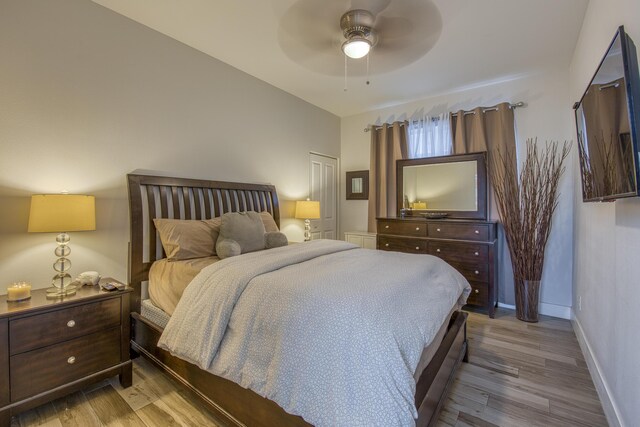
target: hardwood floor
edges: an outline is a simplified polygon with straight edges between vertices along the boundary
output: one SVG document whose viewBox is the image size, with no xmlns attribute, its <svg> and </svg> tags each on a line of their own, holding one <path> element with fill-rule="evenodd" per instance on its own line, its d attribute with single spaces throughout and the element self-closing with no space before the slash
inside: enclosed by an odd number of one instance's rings
<svg viewBox="0 0 640 427">
<path fill-rule="evenodd" d="M 462 363 L 440 418 L 439 427 L 452 426 L 460 427 L 469 426 L 608 426 L 600 402 L 570 322 L 566 320 L 542 316 L 539 323 L 532 324 L 518 321 L 513 311 L 499 309 L 494 320 L 480 314 L 470 313 L 468 324 L 469 353 L 470 359 L 468 364 Z"/>
<path fill-rule="evenodd" d="M 472 312 L 469 317 L 468 330 L 470 349 L 470 363 L 462 364 L 438 423 L 438 427 L 547 426 L 607 426 L 600 403 L 569 321 L 545 317 L 538 324 L 529 324 L 517 321 L 512 311 L 498 310 L 495 320 Z M 24 413 L 12 419 L 12 427 L 45 426 L 140 426 L 145 427 L 168 426 L 225 426 L 201 404 L 194 395 L 143 359 L 139 358 L 134 361 L 133 386 L 125 390 L 120 387 L 116 378 L 99 383 L 82 391 Z"/>
</svg>

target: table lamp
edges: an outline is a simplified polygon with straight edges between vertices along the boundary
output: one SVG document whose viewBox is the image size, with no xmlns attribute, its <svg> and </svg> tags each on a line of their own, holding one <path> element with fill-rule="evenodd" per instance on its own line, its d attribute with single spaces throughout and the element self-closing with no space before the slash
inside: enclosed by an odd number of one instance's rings
<svg viewBox="0 0 640 427">
<path fill-rule="evenodd" d="M 95 230 L 95 196 L 60 194 L 47 194 L 45 195 L 33 195 L 31 199 L 28 232 L 58 232 L 56 239 L 57 246 L 54 252 L 58 258 L 52 266 L 56 272 L 52 280 L 52 287 L 47 290 L 47 297 L 55 298 L 75 294 L 76 286 L 71 284 L 71 276 L 68 272 L 71 267 L 71 262 L 67 257 L 71 252 L 69 246 L 70 237 L 66 232 L 75 231 L 86 231 Z"/>
<path fill-rule="evenodd" d="M 305 231 L 304 233 L 305 241 L 311 241 L 310 223 L 310 219 L 320 219 L 320 202 L 318 201 L 304 200 L 306 201 L 296 201 L 295 218 L 300 219 L 304 219 L 305 225 Z"/>
</svg>

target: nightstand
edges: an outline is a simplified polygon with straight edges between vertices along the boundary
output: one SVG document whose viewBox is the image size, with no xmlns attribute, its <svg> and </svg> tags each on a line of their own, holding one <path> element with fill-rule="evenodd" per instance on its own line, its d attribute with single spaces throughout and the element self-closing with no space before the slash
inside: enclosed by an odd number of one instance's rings
<svg viewBox="0 0 640 427">
<path fill-rule="evenodd" d="M 6 296 L 0 296 L 0 427 L 9 426 L 11 416 L 81 389 L 92 383 L 117 375 L 123 387 L 130 387 L 132 380 L 132 367 L 129 354 L 130 330 L 129 310 L 131 289 L 109 292 L 103 291 L 97 286 L 84 286 L 74 295 L 58 299 L 46 299 L 46 289 L 33 290 L 31 299 L 21 302 L 6 302 Z M 110 277 L 101 281 L 114 281 Z"/>
</svg>

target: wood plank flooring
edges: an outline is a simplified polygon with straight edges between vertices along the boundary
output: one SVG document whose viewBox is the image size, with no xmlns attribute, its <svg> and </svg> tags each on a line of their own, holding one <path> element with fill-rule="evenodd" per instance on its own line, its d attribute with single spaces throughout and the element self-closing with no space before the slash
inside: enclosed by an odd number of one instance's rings
<svg viewBox="0 0 640 427">
<path fill-rule="evenodd" d="M 438 427 L 453 426 L 457 427 L 474 426 L 490 427 L 503 426 L 608 426 L 607 422 L 570 321 L 542 316 L 540 322 L 532 324 L 518 321 L 512 311 L 499 309 L 494 320 L 476 313 L 470 313 L 468 324 L 469 354 L 469 364 L 462 364 L 440 417 Z"/>
<path fill-rule="evenodd" d="M 470 351 L 470 363 L 461 366 L 438 423 L 438 427 L 549 426 L 607 426 L 606 420 L 575 336 L 569 321 L 545 317 L 538 324 L 529 324 L 517 321 L 512 311 L 498 310 L 495 320 L 474 312 L 469 315 L 468 332 Z M 12 427 L 44 426 L 48 427 L 137 426 L 146 427 L 169 426 L 222 426 L 226 425 L 205 409 L 193 394 L 142 358 L 134 360 L 133 386 L 125 390 L 120 387 L 116 378 L 96 384 L 82 391 L 24 413 L 12 419 Z"/>
</svg>

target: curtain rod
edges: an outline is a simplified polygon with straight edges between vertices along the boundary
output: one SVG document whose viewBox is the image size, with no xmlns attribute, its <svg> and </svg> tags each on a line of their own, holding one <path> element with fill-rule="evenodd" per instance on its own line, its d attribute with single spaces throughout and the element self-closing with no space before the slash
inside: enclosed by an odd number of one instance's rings
<svg viewBox="0 0 640 427">
<path fill-rule="evenodd" d="M 521 101 L 520 102 L 509 104 L 509 108 L 513 109 L 517 108 L 526 107 L 526 104 Z M 489 107 L 481 110 L 484 113 L 490 111 L 497 111 L 499 107 L 495 106 L 493 107 Z M 364 129 L 364 132 L 368 132 L 372 129 L 380 129 L 383 127 L 372 125 Z M 475 114 L 475 111 L 472 110 L 468 111 L 463 112 L 464 115 Z M 451 113 L 450 116 L 457 116 L 457 113 Z M 420 121 L 415 120 L 411 123 L 416 123 Z M 401 127 L 405 123 L 400 123 Z"/>
</svg>

